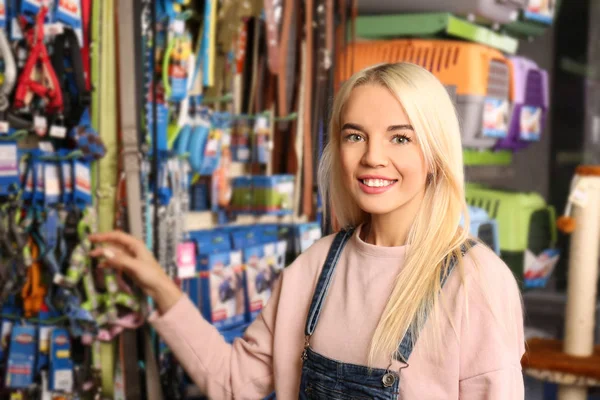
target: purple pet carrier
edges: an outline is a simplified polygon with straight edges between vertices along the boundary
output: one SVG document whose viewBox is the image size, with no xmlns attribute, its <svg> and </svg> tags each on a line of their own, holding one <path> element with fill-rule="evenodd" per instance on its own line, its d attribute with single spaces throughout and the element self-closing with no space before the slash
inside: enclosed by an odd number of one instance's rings
<svg viewBox="0 0 600 400">
<path fill-rule="evenodd" d="M 496 143 L 495 149 L 507 149 L 515 151 L 525 148 L 532 142 L 539 141 L 545 125 L 549 101 L 548 86 L 548 76 L 546 71 L 539 68 L 537 64 L 531 60 L 521 57 L 509 57 L 513 70 L 513 103 L 508 135 Z"/>
</svg>

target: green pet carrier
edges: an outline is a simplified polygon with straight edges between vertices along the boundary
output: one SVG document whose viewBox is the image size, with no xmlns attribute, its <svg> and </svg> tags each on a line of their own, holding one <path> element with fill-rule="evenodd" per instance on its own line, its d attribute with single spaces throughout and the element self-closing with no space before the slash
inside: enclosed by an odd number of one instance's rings
<svg viewBox="0 0 600 400">
<path fill-rule="evenodd" d="M 518 281 L 526 288 L 544 286 L 558 260 L 558 251 L 555 246 L 557 238 L 555 209 L 551 206 L 547 205 L 543 198 L 537 193 L 512 192 L 503 190 L 497 190 L 476 184 L 467 184 L 466 189 L 467 204 L 487 210 L 490 218 L 497 220 L 499 230 L 500 254 L 505 263 L 510 267 Z"/>
</svg>

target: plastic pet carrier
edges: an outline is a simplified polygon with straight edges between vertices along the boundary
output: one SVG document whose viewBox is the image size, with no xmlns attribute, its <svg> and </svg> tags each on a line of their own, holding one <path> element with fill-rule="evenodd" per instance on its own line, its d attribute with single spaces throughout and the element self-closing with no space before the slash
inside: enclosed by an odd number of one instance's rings
<svg viewBox="0 0 600 400">
<path fill-rule="evenodd" d="M 520 11 L 526 7 L 529 0 L 417 0 L 358 0 L 358 10 L 361 15 L 372 14 L 381 14 L 415 12 L 450 12 L 459 15 L 468 16 L 472 16 L 482 22 L 493 22 L 503 24 L 509 23 L 514 21 L 518 18 Z"/>
<path fill-rule="evenodd" d="M 531 287 L 544 286 L 558 260 L 559 254 L 555 246 L 557 235 L 555 221 L 555 211 L 553 207 L 548 205 L 538 193 L 527 193 L 496 190 L 479 185 L 468 184 L 466 190 L 468 204 L 486 210 L 490 218 L 497 220 L 499 235 L 500 255 L 513 272 L 516 278 L 527 288 Z"/>
<path fill-rule="evenodd" d="M 346 54 L 353 56 L 354 62 L 339 63 L 345 68 L 340 70 L 340 81 L 344 81 L 357 72 L 367 67 L 381 63 L 409 62 L 417 64 L 429 70 L 448 88 L 455 87 L 456 93 L 456 105 L 460 120 L 464 147 L 479 149 L 488 149 L 493 147 L 499 138 L 504 138 L 508 133 L 508 123 L 510 103 L 512 99 L 511 87 L 512 69 L 507 58 L 499 51 L 476 43 L 442 40 L 403 39 L 403 40 L 356 42 L 350 45 Z"/>
<path fill-rule="evenodd" d="M 546 71 L 539 68 L 537 64 L 531 60 L 521 57 L 512 57 L 508 59 L 512 63 L 513 78 L 512 82 L 513 102 L 508 136 L 498 141 L 496 145 L 496 149 L 509 149 L 515 151 L 526 147 L 532 142 L 539 141 L 546 122 L 549 99 L 548 76 Z"/>
<path fill-rule="evenodd" d="M 468 210 L 470 219 L 470 231 L 471 235 L 476 237 L 495 252 L 496 254 L 500 255 L 499 236 L 497 222 L 489 217 L 488 213 L 484 209 L 472 206 L 468 206 Z M 464 225 L 464 219 L 461 219 L 461 225 Z"/>
</svg>

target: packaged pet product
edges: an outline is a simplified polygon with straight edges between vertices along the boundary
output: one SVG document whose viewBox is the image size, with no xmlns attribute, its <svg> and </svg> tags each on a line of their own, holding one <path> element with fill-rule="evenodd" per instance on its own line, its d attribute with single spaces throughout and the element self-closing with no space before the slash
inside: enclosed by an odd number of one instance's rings
<svg viewBox="0 0 600 400">
<path fill-rule="evenodd" d="M 252 188 L 252 179 L 247 176 L 240 176 L 232 179 L 232 197 L 230 205 L 230 210 L 235 214 L 241 214 L 250 213 L 252 210 L 253 197 Z"/>
<path fill-rule="evenodd" d="M 308 249 L 313 244 L 322 237 L 322 230 L 320 225 L 316 222 L 311 222 L 309 223 L 304 223 L 296 225 L 296 236 L 295 247 L 298 255 L 302 253 Z"/>
<path fill-rule="evenodd" d="M 259 214 L 286 215 L 293 213 L 294 183 L 294 175 L 274 175 L 272 176 L 255 176 L 252 178 L 253 194 L 253 211 Z"/>
<path fill-rule="evenodd" d="M 287 244 L 284 240 L 279 242 L 249 247 L 244 250 L 244 260 L 246 277 L 248 320 L 253 321 L 256 317 L 266 305 L 271 295 L 273 285 L 279 276 L 285 265 L 285 257 L 287 248 Z"/>
<path fill-rule="evenodd" d="M 199 260 L 200 268 L 201 299 L 200 310 L 205 318 L 219 329 L 227 329 L 238 326 L 244 322 L 246 313 L 243 274 L 242 251 L 237 251 L 227 252 L 200 256 Z"/>
</svg>

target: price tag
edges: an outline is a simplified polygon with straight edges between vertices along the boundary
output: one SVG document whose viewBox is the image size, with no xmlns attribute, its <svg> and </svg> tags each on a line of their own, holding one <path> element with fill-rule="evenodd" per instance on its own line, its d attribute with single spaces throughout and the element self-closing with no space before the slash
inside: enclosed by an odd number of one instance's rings
<svg viewBox="0 0 600 400">
<path fill-rule="evenodd" d="M 43 353 L 47 353 L 49 352 L 50 344 L 50 336 L 52 328 L 50 327 L 42 327 L 39 334 L 40 339 L 39 346 L 39 351 Z"/>
<path fill-rule="evenodd" d="M 235 266 L 242 265 L 242 254 L 240 251 L 230 252 L 230 264 L 231 266 Z"/>
<path fill-rule="evenodd" d="M 51 142 L 39 142 L 38 146 L 41 151 L 49 153 L 54 153 L 54 148 Z"/>
<path fill-rule="evenodd" d="M 172 24 L 172 28 L 175 33 L 179 34 L 183 34 L 185 31 L 185 22 L 182 20 L 175 20 Z"/>
<path fill-rule="evenodd" d="M 238 160 L 243 161 L 245 161 L 249 160 L 250 156 L 250 150 L 247 148 L 237 149 L 237 156 Z"/>
<path fill-rule="evenodd" d="M 54 391 L 62 391 L 68 393 L 72 392 L 73 384 L 73 374 L 71 370 L 56 370 L 53 377 L 54 381 Z"/>
<path fill-rule="evenodd" d="M 60 126 L 52 125 L 49 132 L 50 136 L 53 137 L 57 138 L 62 139 L 66 138 L 67 129 L 63 126 Z"/>
<path fill-rule="evenodd" d="M 0 121 L 0 134 L 6 134 L 9 132 L 10 126 L 8 122 L 6 121 Z"/>
<path fill-rule="evenodd" d="M 45 24 L 44 27 L 44 35 L 47 36 L 56 36 L 61 34 L 64 32 L 64 28 L 63 24 L 59 23 L 51 23 L 49 24 Z"/>
<path fill-rule="evenodd" d="M 59 173 L 60 175 L 59 165 L 55 163 L 47 163 L 44 168 L 44 190 L 46 201 L 50 203 L 54 203 L 58 201 L 61 193 L 60 182 Z"/>
<path fill-rule="evenodd" d="M 219 141 L 216 139 L 210 139 L 207 144 L 206 147 L 206 153 L 209 154 L 213 154 L 217 152 L 218 146 Z"/>
<path fill-rule="evenodd" d="M 6 349 L 8 346 L 13 326 L 13 323 L 10 321 L 3 321 L 2 324 L 0 336 L 1 336 L 1 346 Z"/>
<path fill-rule="evenodd" d="M 16 144 L 8 144 L 4 145 L 0 145 L 0 177 L 17 177 L 19 173 L 18 162 L 18 150 Z"/>
<path fill-rule="evenodd" d="M 231 134 L 227 132 L 224 132 L 222 135 L 221 139 L 223 148 L 224 147 L 229 147 L 231 144 Z"/>
<path fill-rule="evenodd" d="M 268 118 L 264 116 L 259 116 L 261 117 L 256 118 L 254 128 L 255 132 L 266 131 L 270 130 L 269 129 L 269 123 Z"/>
<path fill-rule="evenodd" d="M 46 117 L 42 116 L 35 116 L 34 119 L 34 129 L 37 135 L 40 136 L 45 136 L 47 129 L 47 121 Z"/>
<path fill-rule="evenodd" d="M 582 208 L 586 207 L 588 201 L 588 197 L 586 192 L 582 189 L 582 188 L 578 187 L 570 194 L 569 199 L 570 201 L 577 206 Z"/>
<path fill-rule="evenodd" d="M 314 241 L 319 240 L 322 236 L 321 230 L 316 228 L 315 229 L 311 229 L 309 232 L 309 238 Z"/>
<path fill-rule="evenodd" d="M 193 278 L 195 274 L 195 264 L 196 260 L 195 253 L 195 247 L 194 243 L 189 242 L 178 244 L 177 250 L 178 278 L 183 279 L 189 278 Z"/>
<path fill-rule="evenodd" d="M 271 256 L 274 254 L 275 250 L 275 244 L 266 244 L 264 247 L 264 255 L 267 256 Z"/>
</svg>

